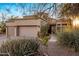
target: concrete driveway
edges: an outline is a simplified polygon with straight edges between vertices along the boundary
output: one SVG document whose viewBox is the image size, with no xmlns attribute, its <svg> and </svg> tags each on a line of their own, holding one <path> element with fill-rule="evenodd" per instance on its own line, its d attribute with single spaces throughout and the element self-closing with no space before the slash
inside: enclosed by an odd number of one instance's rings
<svg viewBox="0 0 79 59">
<path fill-rule="evenodd" d="M 3 40 L 7 38 L 5 34 L 0 34 L 0 40 Z"/>
<path fill-rule="evenodd" d="M 0 43 L 1 45 L 2 41 L 7 40 L 7 38 L 5 34 L 0 34 Z"/>
</svg>

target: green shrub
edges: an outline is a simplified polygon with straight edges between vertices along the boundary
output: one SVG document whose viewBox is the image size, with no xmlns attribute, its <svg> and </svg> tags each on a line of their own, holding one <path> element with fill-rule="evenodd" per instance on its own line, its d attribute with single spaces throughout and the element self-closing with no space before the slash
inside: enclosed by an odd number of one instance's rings
<svg viewBox="0 0 79 59">
<path fill-rule="evenodd" d="M 64 47 L 70 48 L 76 50 L 74 51 L 79 51 L 79 29 L 75 30 L 74 30 L 61 32 L 57 34 L 58 40 L 58 44 Z"/>
<path fill-rule="evenodd" d="M 0 33 L 5 33 L 6 31 L 6 27 L 5 22 L 1 21 L 3 22 L 0 22 Z"/>
<path fill-rule="evenodd" d="M 18 56 L 31 55 L 37 55 L 38 53 L 39 44 L 38 43 L 36 40 L 32 40 L 31 38 L 31 40 L 23 39 L 19 39 L 15 40 L 8 40 L 1 45 L 0 50 L 1 53 L 8 53 L 12 56 Z"/>
<path fill-rule="evenodd" d="M 47 45 L 49 38 L 49 36 L 45 36 L 41 38 L 41 40 L 43 44 L 44 45 L 48 46 Z"/>
<path fill-rule="evenodd" d="M 48 25 L 42 25 L 41 27 L 41 31 L 39 35 L 41 37 L 48 36 L 49 35 L 48 30 L 49 26 L 48 28 Z"/>
</svg>

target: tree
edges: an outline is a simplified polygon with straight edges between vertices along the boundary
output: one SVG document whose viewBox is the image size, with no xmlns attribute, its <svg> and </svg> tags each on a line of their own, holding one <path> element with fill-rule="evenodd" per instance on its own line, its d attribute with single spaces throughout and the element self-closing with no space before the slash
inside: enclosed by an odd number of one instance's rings
<svg viewBox="0 0 79 59">
<path fill-rule="evenodd" d="M 0 24 L 0 33 L 5 33 L 6 31 L 6 26 L 4 21 L 1 21 Z"/>
<path fill-rule="evenodd" d="M 18 8 L 18 12 L 19 10 L 23 13 L 21 14 L 25 16 L 30 14 L 35 15 L 39 13 L 41 14 L 36 17 L 38 17 L 45 21 L 46 21 L 46 17 L 43 17 L 42 19 L 43 14 L 44 16 L 45 14 L 46 13 L 51 16 L 55 15 L 57 10 L 57 4 L 55 3 L 36 3 L 28 4 L 22 3 L 24 4 L 17 4 Z"/>
<path fill-rule="evenodd" d="M 61 8 L 60 12 L 61 16 L 67 17 L 68 18 L 72 18 L 70 17 L 74 18 L 79 16 L 79 4 L 77 3 L 65 3 L 67 4 L 63 4 L 63 6 Z"/>
<path fill-rule="evenodd" d="M 68 19 L 68 24 L 70 24 L 71 29 L 72 27 L 72 21 L 76 19 L 77 18 L 79 18 L 79 4 L 77 3 L 65 3 L 67 4 L 62 4 L 61 8 L 60 13 L 61 16 L 59 16 L 67 19 Z"/>
</svg>

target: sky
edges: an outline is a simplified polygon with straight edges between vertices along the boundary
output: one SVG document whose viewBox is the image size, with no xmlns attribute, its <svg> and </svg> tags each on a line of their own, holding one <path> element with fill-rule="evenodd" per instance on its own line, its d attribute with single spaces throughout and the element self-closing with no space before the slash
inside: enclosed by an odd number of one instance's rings
<svg viewBox="0 0 79 59">
<path fill-rule="evenodd" d="M 5 18 L 1 15 L 5 15 L 6 17 L 5 16 L 6 19 L 10 17 L 11 16 L 20 16 L 27 15 L 31 15 L 38 10 L 42 10 L 47 8 L 51 6 L 53 3 L 52 4 L 48 3 L 47 2 L 46 6 L 42 6 L 44 5 L 44 3 L 38 4 L 40 3 L 0 3 L 0 21 L 2 19 L 3 21 L 2 17 Z M 39 9 L 39 7 L 40 7 L 40 8 Z M 22 9 L 23 8 L 25 9 Z M 24 12 L 26 13 L 23 13 Z"/>
<path fill-rule="evenodd" d="M 17 9 L 20 7 L 18 6 L 22 4 L 12 3 L 0 3 L 0 13 L 6 13 L 18 16 L 21 15 L 20 9 L 19 12 Z M 10 13 L 7 12 L 6 9 L 10 9 Z M 24 4 L 27 5 L 29 7 L 30 4 Z"/>
</svg>

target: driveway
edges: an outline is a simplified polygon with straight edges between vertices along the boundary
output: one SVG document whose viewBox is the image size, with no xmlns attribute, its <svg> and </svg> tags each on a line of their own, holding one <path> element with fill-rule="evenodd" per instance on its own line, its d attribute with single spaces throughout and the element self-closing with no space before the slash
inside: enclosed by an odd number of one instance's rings
<svg viewBox="0 0 79 59">
<path fill-rule="evenodd" d="M 0 34 L 0 40 L 3 40 L 7 38 L 5 34 Z"/>
<path fill-rule="evenodd" d="M 5 34 L 0 34 L 0 43 L 1 45 L 2 41 L 7 40 L 7 38 Z"/>
<path fill-rule="evenodd" d="M 76 52 L 66 49 L 62 48 L 57 45 L 57 40 L 56 36 L 52 34 L 50 39 L 48 43 L 48 48 L 47 49 L 48 53 L 46 53 L 50 56 L 75 56 L 79 55 L 79 53 L 74 53 Z"/>
</svg>

